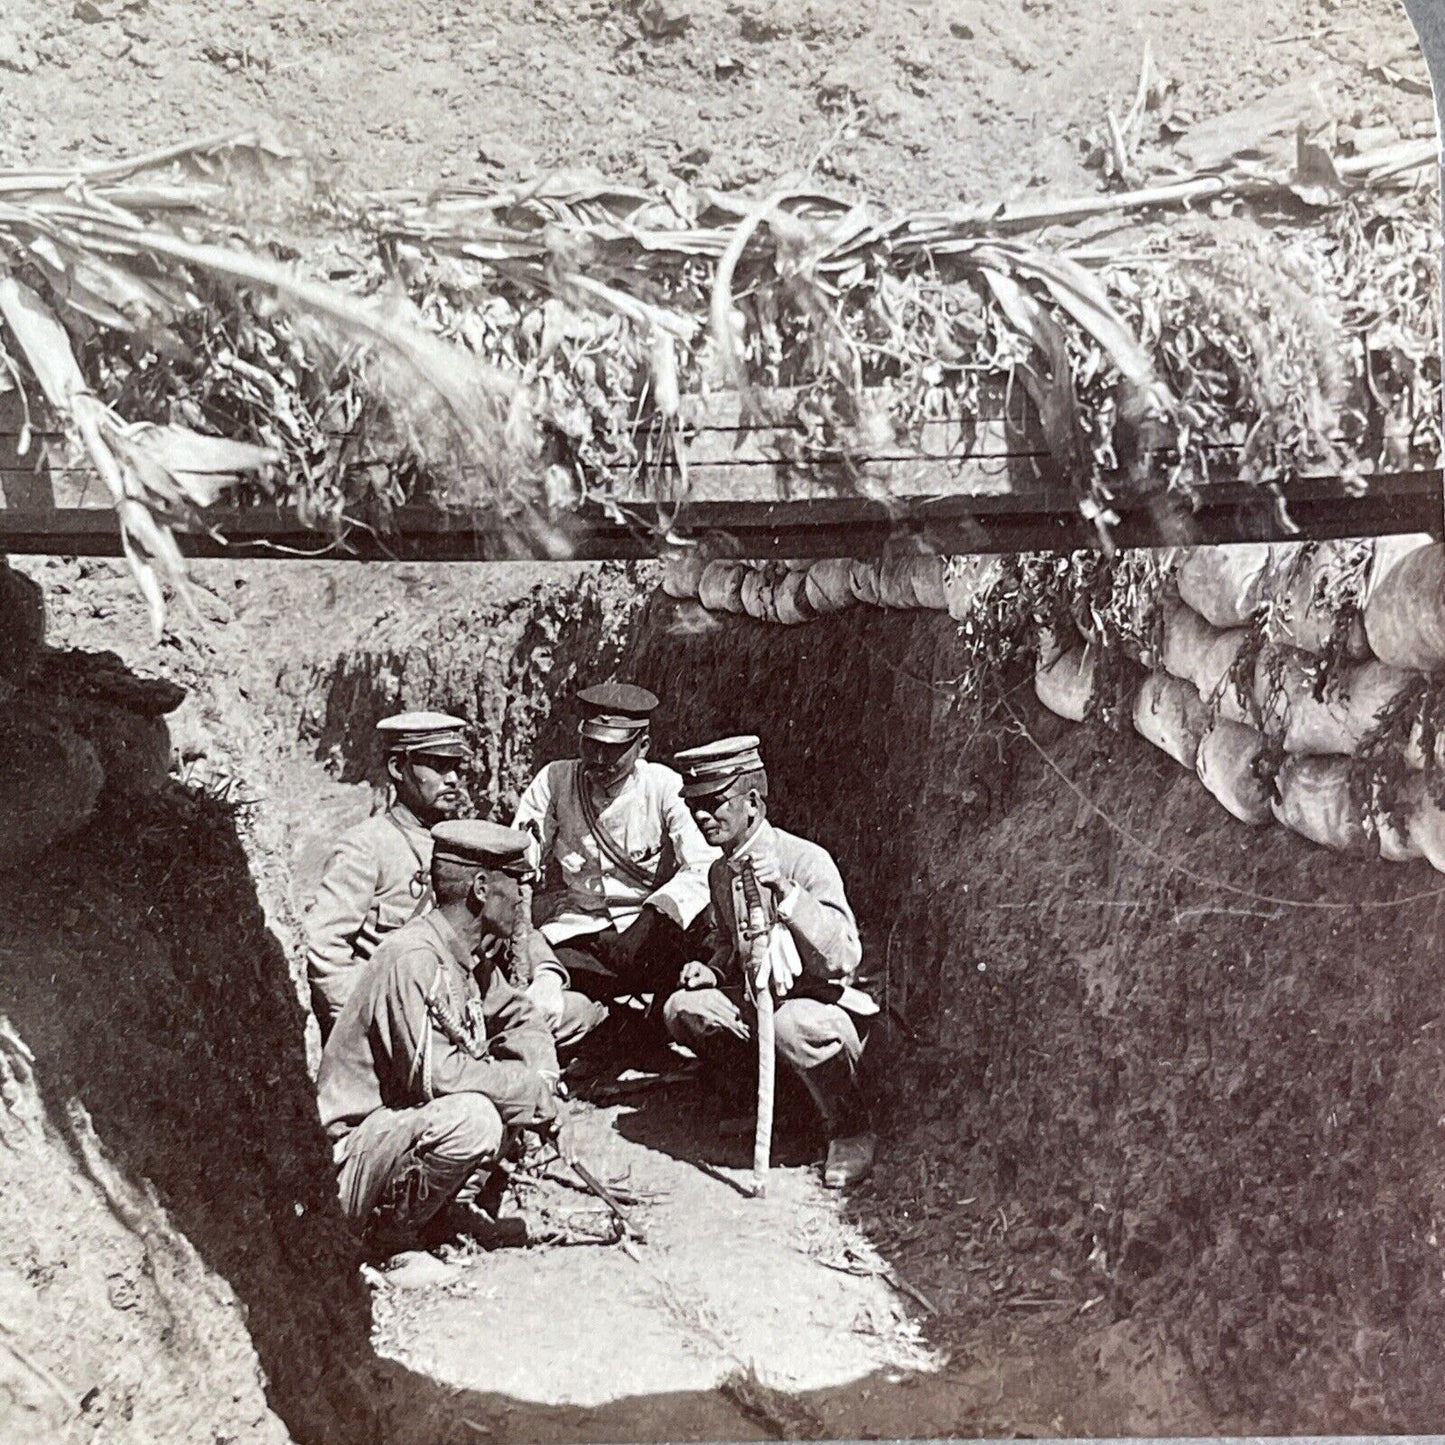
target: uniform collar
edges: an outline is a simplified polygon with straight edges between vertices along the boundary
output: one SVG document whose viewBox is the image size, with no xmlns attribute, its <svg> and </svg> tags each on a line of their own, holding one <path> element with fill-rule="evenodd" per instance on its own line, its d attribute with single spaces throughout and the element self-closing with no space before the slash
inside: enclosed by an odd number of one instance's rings
<svg viewBox="0 0 1445 1445">
<path fill-rule="evenodd" d="M 728 861 L 739 866 L 763 844 L 773 841 L 776 832 L 764 816 L 755 826 L 753 830 L 748 836 L 729 857 Z"/>
<path fill-rule="evenodd" d="M 439 939 L 452 959 L 463 969 L 470 971 L 474 965 L 474 956 L 456 930 L 438 909 L 424 916 L 425 921 L 432 926 Z"/>
<path fill-rule="evenodd" d="M 388 810 L 389 815 L 406 830 L 430 835 L 430 829 L 420 821 L 414 813 L 398 800 Z"/>
<path fill-rule="evenodd" d="M 602 807 L 608 806 L 624 795 L 630 788 L 639 783 L 646 760 L 639 759 L 629 774 L 613 787 L 607 790 L 600 790 L 590 783 L 582 773 L 580 759 L 577 764 L 579 784 L 592 790 L 593 796 L 599 799 Z"/>
</svg>

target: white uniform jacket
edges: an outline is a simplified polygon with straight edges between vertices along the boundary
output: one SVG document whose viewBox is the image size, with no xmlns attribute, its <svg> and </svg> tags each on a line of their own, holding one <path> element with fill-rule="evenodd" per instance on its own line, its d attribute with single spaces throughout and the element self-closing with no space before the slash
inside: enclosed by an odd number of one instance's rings
<svg viewBox="0 0 1445 1445">
<path fill-rule="evenodd" d="M 541 842 L 533 847 L 531 861 L 537 868 L 554 858 L 560 868 L 565 893 L 540 927 L 550 944 L 603 930 L 609 922 L 622 932 L 635 920 L 644 904 L 650 904 L 686 930 L 709 904 L 708 868 L 721 855 L 705 841 L 682 798 L 680 776 L 670 768 L 644 759 L 610 796 L 597 800 L 597 819 L 637 868 L 658 880 L 652 888 L 627 875 L 599 843 L 585 817 L 578 791 L 580 764 L 576 759 L 549 763 L 531 782 L 520 801 L 512 826 L 534 832 Z"/>
</svg>

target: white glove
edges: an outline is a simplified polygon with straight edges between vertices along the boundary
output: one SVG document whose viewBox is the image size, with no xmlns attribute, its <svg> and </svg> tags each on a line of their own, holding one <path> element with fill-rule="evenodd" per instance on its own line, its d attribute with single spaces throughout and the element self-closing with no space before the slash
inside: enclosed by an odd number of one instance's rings
<svg viewBox="0 0 1445 1445">
<path fill-rule="evenodd" d="M 786 996 L 800 977 L 802 969 L 801 959 L 786 924 L 777 924 L 769 937 L 769 974 L 773 991 L 779 998 Z"/>
</svg>

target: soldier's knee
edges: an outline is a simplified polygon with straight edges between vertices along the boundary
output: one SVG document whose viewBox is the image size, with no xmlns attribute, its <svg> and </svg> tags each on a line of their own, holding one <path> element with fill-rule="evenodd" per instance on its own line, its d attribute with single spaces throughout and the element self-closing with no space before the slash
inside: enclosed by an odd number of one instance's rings
<svg viewBox="0 0 1445 1445">
<path fill-rule="evenodd" d="M 810 999 L 793 999 L 778 1005 L 774 1022 L 776 1047 L 781 1057 L 805 1067 L 811 1066 L 840 1052 L 852 1054 L 858 1051 L 857 1034 L 846 1012 L 839 1007 Z"/>
<path fill-rule="evenodd" d="M 708 1031 L 707 1001 L 704 996 L 716 992 L 711 990 L 684 990 L 680 989 L 671 994 L 664 1003 L 663 1012 L 664 1026 L 671 1037 L 680 1042 L 686 1043 L 701 1036 Z"/>
<path fill-rule="evenodd" d="M 494 1104 L 482 1094 L 462 1093 L 437 1099 L 427 1106 L 428 1122 L 426 1145 L 430 1151 L 450 1158 L 483 1160 L 500 1154 L 505 1135 L 504 1124 Z"/>
<path fill-rule="evenodd" d="M 585 1037 L 607 1019 L 608 1011 L 605 1006 L 590 999 L 579 992 L 568 990 L 563 995 L 564 1004 L 561 1019 L 553 1029 L 554 1039 L 559 1050 L 575 1048 Z"/>
<path fill-rule="evenodd" d="M 668 997 L 663 1005 L 663 1023 L 669 1035 L 678 1040 L 684 1040 L 691 1031 L 689 1027 L 690 1016 L 686 991 L 679 990 Z"/>
</svg>

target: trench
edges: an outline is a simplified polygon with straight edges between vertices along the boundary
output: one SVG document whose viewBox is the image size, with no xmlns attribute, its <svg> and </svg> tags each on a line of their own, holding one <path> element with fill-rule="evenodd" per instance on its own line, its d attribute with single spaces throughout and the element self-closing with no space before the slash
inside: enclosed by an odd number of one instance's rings
<svg viewBox="0 0 1445 1445">
<path fill-rule="evenodd" d="M 613 568 L 570 572 L 480 600 L 428 569 L 374 569 L 329 604 L 336 618 L 371 607 L 369 627 L 327 628 L 288 649 L 277 619 L 315 600 L 311 582 L 284 582 L 221 642 L 225 679 L 201 645 L 161 664 L 203 701 L 223 766 L 139 798 L 112 798 L 62 847 L 6 878 L 0 1006 L 33 1051 L 44 1109 L 62 1142 L 69 1099 L 83 1099 L 107 1155 L 129 1181 L 149 1180 L 175 1229 L 232 1292 L 264 1379 L 265 1402 L 295 1439 L 507 1439 L 712 1438 L 822 1434 L 1076 1434 L 1428 1429 L 1439 1413 L 1440 1292 L 1439 893 L 1428 865 L 1370 866 L 1234 823 L 1167 759 L 1135 736 L 1065 727 L 1007 679 L 979 706 L 957 690 L 962 651 L 947 617 L 857 610 L 793 630 L 706 616 L 642 594 L 648 578 Z M 617 1251 L 482 1263 L 461 1291 L 369 1292 L 335 1204 L 311 1097 L 303 1014 L 294 983 L 295 912 L 327 828 L 366 804 L 370 722 L 397 706 L 443 706 L 472 718 L 484 743 L 471 789 L 479 806 L 506 810 L 535 764 L 566 751 L 571 688 L 615 670 L 659 691 L 658 754 L 725 730 L 759 732 L 772 774 L 774 817 L 830 848 L 842 870 L 870 952 L 885 961 L 892 1028 L 869 1060 L 885 1114 L 880 1172 L 829 1226 L 899 1273 L 934 1307 L 926 1312 L 867 1280 L 933 1355 L 928 1369 L 861 1363 L 850 1380 L 774 1392 L 708 1376 L 583 1404 L 475 1388 L 417 1341 L 456 1328 L 456 1297 L 472 1289 L 491 1338 L 508 1330 L 509 1304 L 550 1280 L 534 1329 L 571 1310 L 602 1325 L 608 1299 L 643 1289 Z M 130 625 L 117 579 L 50 571 L 51 647 L 68 655 Z M 597 1146 L 644 1150 L 671 1171 L 699 1142 L 664 1099 L 594 1117 Z M 43 707 L 57 686 L 45 673 L 5 702 Z M 48 1366 L 80 1399 L 84 1369 L 60 1351 Z M 721 1196 L 694 1199 L 695 1220 L 725 1217 Z M 405 1314 L 410 1334 L 387 1357 L 376 1349 Z M 130 672 L 159 670 L 137 642 Z"/>
</svg>

